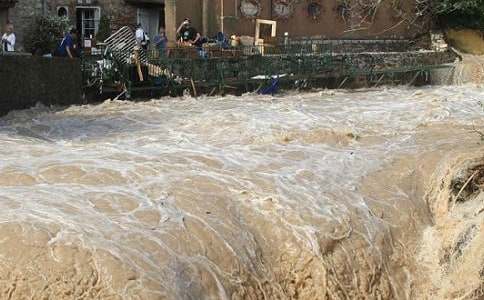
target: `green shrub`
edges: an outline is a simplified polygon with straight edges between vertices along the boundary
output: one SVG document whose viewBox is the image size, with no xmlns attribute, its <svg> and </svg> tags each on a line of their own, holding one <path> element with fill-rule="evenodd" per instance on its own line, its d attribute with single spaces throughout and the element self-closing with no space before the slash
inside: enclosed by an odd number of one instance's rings
<svg viewBox="0 0 484 300">
<path fill-rule="evenodd" d="M 484 0 L 433 0 L 433 12 L 438 18 L 441 24 L 447 27 L 463 27 L 484 30 Z"/>
<path fill-rule="evenodd" d="M 33 20 L 29 27 L 26 31 L 24 44 L 27 51 L 33 53 L 44 54 L 51 53 L 55 50 L 62 38 L 64 33 L 69 30 L 70 24 L 69 19 L 65 17 L 49 16 L 36 16 Z"/>
<path fill-rule="evenodd" d="M 100 20 L 98 32 L 96 36 L 96 40 L 99 42 L 102 42 L 108 38 L 111 34 L 111 20 L 106 15 L 102 15 Z"/>
</svg>

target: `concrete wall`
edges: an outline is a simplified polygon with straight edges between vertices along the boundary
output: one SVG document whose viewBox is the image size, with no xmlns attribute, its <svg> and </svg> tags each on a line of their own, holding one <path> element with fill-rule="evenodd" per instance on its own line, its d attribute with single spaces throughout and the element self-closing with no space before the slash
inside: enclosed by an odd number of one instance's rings
<svg viewBox="0 0 484 300">
<path fill-rule="evenodd" d="M 176 41 L 176 34 L 175 32 L 178 27 L 185 18 L 190 18 L 193 26 L 201 33 L 205 33 L 212 38 L 220 29 L 220 12 L 217 5 L 219 0 L 165 0 L 165 13 L 167 34 L 170 41 Z M 208 9 L 206 13 L 207 19 L 206 28 L 204 28 L 203 15 L 203 3 L 204 1 L 208 2 L 206 6 Z"/>
<path fill-rule="evenodd" d="M 48 105 L 63 105 L 78 104 L 82 103 L 82 78 L 80 64 L 79 60 L 72 60 L 61 58 L 47 58 L 18 55 L 0 55 L 0 114 L 4 114 L 11 110 L 28 108 L 39 102 Z"/>
</svg>

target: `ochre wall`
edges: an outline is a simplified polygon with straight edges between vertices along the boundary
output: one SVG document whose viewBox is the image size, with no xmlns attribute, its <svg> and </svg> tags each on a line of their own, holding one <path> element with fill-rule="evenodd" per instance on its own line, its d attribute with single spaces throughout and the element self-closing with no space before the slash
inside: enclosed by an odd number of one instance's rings
<svg viewBox="0 0 484 300">
<path fill-rule="evenodd" d="M 410 38 L 428 30 L 427 26 L 422 27 L 409 25 L 410 22 L 401 20 L 414 18 L 415 0 L 401 0 L 400 10 L 404 12 L 404 18 L 400 17 L 391 6 L 392 0 L 383 0 L 377 11 L 373 23 L 364 25 L 365 29 L 356 29 L 354 25 L 360 22 L 356 17 L 345 22 L 338 12 L 338 0 L 323 0 L 319 2 L 322 6 L 322 14 L 318 20 L 313 20 L 308 16 L 307 6 L 311 1 L 297 1 L 293 15 L 288 19 L 277 19 L 272 16 L 272 0 L 260 0 L 262 10 L 258 18 L 278 21 L 278 36 L 282 36 L 287 31 L 291 37 L 312 36 L 319 36 L 327 38 Z M 221 2 L 223 1 L 224 31 L 227 35 L 237 34 L 254 36 L 255 24 L 254 19 L 249 19 L 243 16 L 240 11 L 240 0 L 207 0 L 210 4 L 209 17 L 209 35 L 214 35 L 221 29 Z M 176 6 L 177 15 L 176 20 L 178 25 L 185 17 L 190 17 L 193 21 L 194 26 L 202 32 L 202 0 L 171 0 Z"/>
</svg>

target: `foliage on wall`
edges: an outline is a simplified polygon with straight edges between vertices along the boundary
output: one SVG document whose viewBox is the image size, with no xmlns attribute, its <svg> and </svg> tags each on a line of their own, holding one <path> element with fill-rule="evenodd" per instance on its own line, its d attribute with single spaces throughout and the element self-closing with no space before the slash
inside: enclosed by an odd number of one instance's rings
<svg viewBox="0 0 484 300">
<path fill-rule="evenodd" d="M 403 0 L 337 0 L 337 5 L 335 9 L 347 26 L 349 31 L 353 31 L 369 29 L 375 21 L 378 13 L 382 7 L 390 8 L 392 12 L 392 18 L 395 23 L 383 32 L 390 30 L 398 26 L 413 26 L 421 28 L 428 24 L 429 17 L 431 13 L 430 4 L 430 0 L 415 0 L 415 5 L 413 9 L 404 9 Z"/>
<path fill-rule="evenodd" d="M 337 11 L 349 28 L 357 30 L 367 28 L 374 22 L 376 14 L 383 5 L 390 6 L 394 12 L 394 18 L 398 23 L 397 24 L 403 23 L 414 26 L 421 27 L 428 24 L 431 16 L 436 17 L 442 25 L 453 27 L 469 27 L 484 30 L 484 0 L 415 0 L 414 9 L 405 11 L 402 4 L 402 0 L 337 0 Z"/>
<path fill-rule="evenodd" d="M 98 32 L 96 36 L 96 40 L 99 42 L 101 42 L 107 39 L 111 34 L 111 22 L 110 18 L 106 15 L 102 15 L 100 19 L 99 27 Z"/>
</svg>

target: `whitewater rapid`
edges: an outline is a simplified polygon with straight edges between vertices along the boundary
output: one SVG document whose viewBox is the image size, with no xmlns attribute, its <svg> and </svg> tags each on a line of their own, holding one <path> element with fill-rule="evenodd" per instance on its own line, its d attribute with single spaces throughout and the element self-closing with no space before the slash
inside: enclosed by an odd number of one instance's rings
<svg viewBox="0 0 484 300">
<path fill-rule="evenodd" d="M 484 90 L 477 86 L 449 87 L 400 88 L 348 91 L 291 92 L 275 97 L 254 95 L 173 99 L 166 98 L 143 102 L 107 101 L 97 105 L 74 106 L 66 108 L 40 106 L 27 110 L 13 112 L 0 119 L 0 283 L 4 298 L 107 299 L 279 299 L 412 298 L 413 283 L 418 279 L 414 264 L 408 257 L 417 247 L 423 229 L 432 225 L 432 215 L 424 199 L 426 179 L 444 157 L 465 151 L 482 152 L 479 136 L 472 130 L 484 128 L 484 112 L 478 101 L 484 101 Z"/>
</svg>

